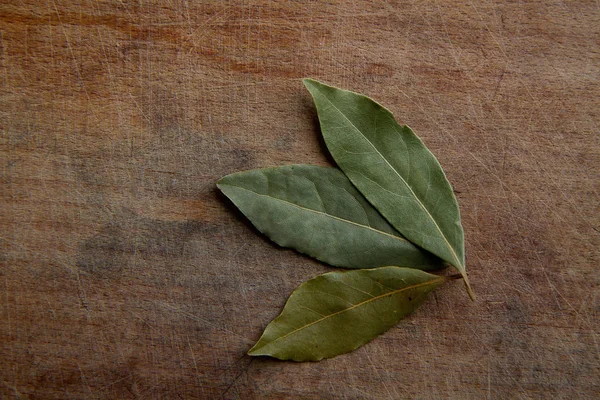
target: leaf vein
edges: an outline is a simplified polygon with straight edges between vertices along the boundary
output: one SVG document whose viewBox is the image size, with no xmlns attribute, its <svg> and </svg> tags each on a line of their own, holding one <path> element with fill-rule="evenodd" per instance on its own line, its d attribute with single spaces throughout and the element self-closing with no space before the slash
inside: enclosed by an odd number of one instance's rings
<svg viewBox="0 0 600 400">
<path fill-rule="evenodd" d="M 337 217 L 333 215 L 329 214 L 316 210 L 301 206 L 291 202 L 275 197 L 258 193 L 256 192 L 239 186 L 225 185 L 222 184 L 222 186 L 229 186 L 233 187 L 250 192 L 260 197 L 264 197 L 281 202 L 305 211 L 310 212 L 321 215 L 343 222 L 357 226 L 363 228 L 370 230 L 378 234 L 384 235 L 400 241 L 407 242 L 405 238 L 393 235 L 383 231 L 381 231 L 370 226 L 357 223 L 353 221 Z"/>
<path fill-rule="evenodd" d="M 427 215 L 430 220 L 431 220 L 441 236 L 444 242 L 451 252 L 457 263 L 457 267 L 463 268 L 462 262 L 458 258 L 456 253 L 437 223 L 428 210 L 402 176 L 383 155 L 379 150 L 353 122 L 323 93 L 317 88 L 319 92 L 329 103 L 350 125 L 357 132 L 361 135 L 388 165 L 393 172 L 397 175 L 412 195 L 418 204 Z M 395 126 L 394 129 L 399 135 L 400 133 Z"/>
<path fill-rule="evenodd" d="M 283 339 L 287 337 L 311 326 L 338 315 L 369 303 L 383 298 L 389 296 L 397 294 L 407 290 L 414 289 L 441 281 L 445 280 L 445 278 L 441 276 L 435 279 L 395 290 L 363 301 L 353 305 L 347 308 L 325 316 L 303 326 L 296 328 L 284 335 L 278 337 L 263 346 L 264 347 L 272 345 L 275 342 Z M 317 291 L 328 294 L 327 292 L 323 292 L 317 289 Z M 329 294 L 335 297 L 340 297 L 331 294 Z M 353 303 L 347 302 L 351 305 Z"/>
</svg>

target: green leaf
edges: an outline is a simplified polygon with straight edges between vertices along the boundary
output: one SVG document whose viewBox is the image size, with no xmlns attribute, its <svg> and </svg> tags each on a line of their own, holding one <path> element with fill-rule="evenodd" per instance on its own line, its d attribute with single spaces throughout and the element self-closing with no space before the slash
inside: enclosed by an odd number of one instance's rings
<svg viewBox="0 0 600 400">
<path fill-rule="evenodd" d="M 457 202 L 452 189 L 438 161 L 409 127 L 399 125 L 389 111 L 366 96 L 328 86 L 310 79 L 305 79 L 304 83 L 314 98 L 325 143 L 338 165 L 358 189 L 404 237 L 455 266 L 464 278 L 469 294 L 473 299 L 465 268 L 464 245 L 464 235 Z"/>
<path fill-rule="evenodd" d="M 366 343 L 386 331 L 418 307 L 430 292 L 449 278 L 438 276 L 414 269 L 390 266 L 379 268 L 327 273 L 302 284 L 292 293 L 281 314 L 268 325 L 262 336 L 248 354 L 254 356 L 266 355 L 286 360 L 303 361 L 316 361 L 349 352 Z"/>
<path fill-rule="evenodd" d="M 401 236 L 366 200 L 354 187 L 343 173 L 338 169 L 304 165 L 291 165 L 282 167 L 253 170 L 231 174 L 221 179 L 216 185 L 250 220 L 256 227 L 279 245 L 292 248 L 335 266 L 350 268 L 370 268 L 385 265 L 399 265 L 423 269 L 434 269 L 443 266 L 440 259 L 418 248 Z"/>
</svg>

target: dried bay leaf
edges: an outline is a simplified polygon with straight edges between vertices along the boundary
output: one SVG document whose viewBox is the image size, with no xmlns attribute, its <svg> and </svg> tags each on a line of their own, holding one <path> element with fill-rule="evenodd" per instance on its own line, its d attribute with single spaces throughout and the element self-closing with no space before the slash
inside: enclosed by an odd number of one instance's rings
<svg viewBox="0 0 600 400">
<path fill-rule="evenodd" d="M 367 199 L 404 237 L 453 265 L 463 276 L 469 295 L 473 298 L 465 268 L 464 237 L 458 205 L 451 187 L 438 161 L 408 126 L 400 126 L 389 111 L 366 96 L 332 87 L 306 78 L 303 82 L 314 98 L 324 140 L 335 161 L 350 180 Z"/>
<path fill-rule="evenodd" d="M 400 235 L 366 200 L 356 189 L 342 172 L 334 168 L 303 165 L 290 165 L 274 168 L 258 169 L 231 174 L 221 179 L 217 184 L 220 190 L 245 214 L 256 227 L 279 245 L 292 248 L 335 266 L 349 268 L 370 268 L 385 265 L 399 265 L 427 270 L 441 268 L 442 260 L 415 246 Z"/>
<path fill-rule="evenodd" d="M 259 340 L 248 354 L 254 356 L 266 355 L 286 360 L 303 361 L 315 361 L 349 352 L 366 343 L 386 331 L 418 307 L 429 293 L 450 278 L 434 275 L 415 269 L 389 266 L 377 268 L 327 273 L 303 283 L 290 296 L 281 314 L 270 323 Z"/>
</svg>

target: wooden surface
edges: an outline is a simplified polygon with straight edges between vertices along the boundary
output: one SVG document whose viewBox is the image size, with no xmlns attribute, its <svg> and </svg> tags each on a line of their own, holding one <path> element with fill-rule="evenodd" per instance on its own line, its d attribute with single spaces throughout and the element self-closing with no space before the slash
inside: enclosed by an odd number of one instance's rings
<svg viewBox="0 0 600 400">
<path fill-rule="evenodd" d="M 598 2 L 284 1 L 7 1 L 0 4 L 0 113 L 1 141 L 0 398 L 145 398 L 263 399 L 268 398 L 423 399 L 600 398 L 599 186 L 600 182 L 600 9 Z M 459 281 L 444 286 L 411 317 L 358 351 L 318 363 L 295 364 L 244 355 L 298 284 L 331 268 L 296 253 L 279 248 L 260 236 L 215 188 L 217 178 L 239 170 L 293 163 L 331 165 L 321 143 L 312 100 L 300 81 L 304 76 L 368 94 L 392 110 L 400 122 L 409 124 L 439 158 L 458 194 L 466 235 L 467 267 L 478 300 L 471 303 Z"/>
</svg>

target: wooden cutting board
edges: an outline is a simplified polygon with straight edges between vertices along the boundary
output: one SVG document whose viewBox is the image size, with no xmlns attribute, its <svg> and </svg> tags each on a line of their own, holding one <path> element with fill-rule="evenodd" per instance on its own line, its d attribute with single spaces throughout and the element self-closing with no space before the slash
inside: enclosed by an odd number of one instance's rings
<svg viewBox="0 0 600 400">
<path fill-rule="evenodd" d="M 544 2 L 270 1 L 8 1 L 0 5 L 1 248 L 0 295 L 0 398 L 194 398 L 261 399 L 268 398 L 421 399 L 592 398 L 600 396 L 600 315 L 599 240 L 600 136 L 600 10 L 596 2 Z M 466 234 L 467 268 L 478 300 L 471 303 L 460 282 L 444 285 L 410 318 L 355 352 L 317 363 L 298 364 L 244 355 L 299 283 L 332 269 L 292 251 L 281 249 L 261 236 L 214 187 L 219 177 L 240 170 L 294 163 L 332 165 L 321 141 L 312 100 L 300 82 L 306 76 L 369 95 L 390 109 L 400 122 L 410 125 L 439 159 L 457 193 Z"/>
</svg>

